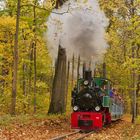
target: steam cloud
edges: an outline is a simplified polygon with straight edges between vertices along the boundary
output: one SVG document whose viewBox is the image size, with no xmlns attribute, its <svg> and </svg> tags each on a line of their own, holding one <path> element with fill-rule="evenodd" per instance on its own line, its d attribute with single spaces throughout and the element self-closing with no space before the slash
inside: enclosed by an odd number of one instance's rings
<svg viewBox="0 0 140 140">
<path fill-rule="evenodd" d="M 66 12 L 68 9 L 68 12 L 64 14 L 57 14 L 51 13 L 47 23 L 48 29 L 47 36 L 47 40 L 49 44 L 49 49 L 53 58 L 55 58 L 57 55 L 58 48 L 59 44 L 66 49 L 68 57 L 71 58 L 73 54 L 73 53 L 78 56 L 79 54 L 83 60 L 92 60 L 93 63 L 98 63 L 96 62 L 102 61 L 101 60 L 103 56 L 106 51 L 107 46 L 108 46 L 105 40 L 105 28 L 108 24 L 108 20 L 105 16 L 103 12 L 101 11 L 98 3 L 97 0 L 86 0 L 80 0 L 78 1 L 74 0 L 70 0 L 64 4 L 61 8 L 61 9 L 56 10 L 56 9 L 52 12 L 62 13 Z"/>
</svg>

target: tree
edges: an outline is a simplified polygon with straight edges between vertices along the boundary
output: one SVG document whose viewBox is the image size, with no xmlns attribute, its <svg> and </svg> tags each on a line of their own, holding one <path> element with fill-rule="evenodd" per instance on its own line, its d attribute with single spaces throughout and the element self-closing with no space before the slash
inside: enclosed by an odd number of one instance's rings
<svg viewBox="0 0 140 140">
<path fill-rule="evenodd" d="M 18 43 L 18 52 L 19 50 L 18 57 L 17 87 L 16 100 L 16 112 L 20 114 L 23 110 L 26 114 L 27 113 L 33 112 L 34 100 L 34 78 L 36 73 L 36 90 L 38 100 L 35 105 L 41 110 L 42 109 L 47 110 L 48 100 L 49 93 L 48 93 L 50 86 L 50 81 L 52 74 L 51 59 L 49 55 L 46 43 L 43 37 L 46 30 L 46 18 L 49 14 L 51 10 L 44 6 L 44 7 L 38 3 L 35 5 L 33 4 L 34 0 L 33 1 L 23 0 L 20 4 L 20 19 Z M 1 82 L 0 89 L 2 91 L 3 95 L 0 96 L 0 105 L 4 108 L 0 111 L 8 112 L 9 110 L 10 96 L 9 92 L 11 92 L 12 88 L 13 68 L 13 47 L 14 49 L 13 37 L 15 33 L 15 26 L 16 6 L 15 8 L 16 0 L 7 0 L 5 9 L 3 9 L 0 13 L 2 15 L 0 25 L 1 25 L 0 32 L 0 62 L 1 71 L 0 72 L 0 78 Z M 36 26 L 34 26 L 34 17 L 33 6 L 36 10 Z M 36 44 L 37 51 L 34 50 L 34 41 Z M 36 60 L 36 71 L 35 73 L 34 65 Z M 36 53 L 36 59 L 35 59 L 34 55 Z M 47 103 L 44 102 L 47 100 Z M 36 34 L 36 39 L 35 37 Z"/>
<path fill-rule="evenodd" d="M 66 96 L 67 98 L 66 93 L 67 95 L 66 90 L 67 92 L 66 87 L 67 89 L 66 83 L 67 85 L 66 78 L 67 80 L 66 71 L 66 52 L 64 48 L 61 48 L 61 46 L 59 46 L 58 55 L 55 71 L 55 73 L 54 77 L 52 90 L 51 101 L 48 113 L 51 114 L 59 113 L 63 113 L 65 112 L 66 100 Z"/>
<path fill-rule="evenodd" d="M 15 113 L 16 102 L 17 88 L 17 78 L 18 64 L 18 41 L 19 29 L 19 25 L 20 11 L 20 0 L 18 0 L 17 7 L 17 11 L 16 26 L 15 40 L 14 47 L 14 57 L 13 72 L 13 79 L 12 90 L 12 94 L 11 109 L 11 113 L 10 111 L 11 115 L 15 115 L 16 111 Z"/>
<path fill-rule="evenodd" d="M 33 45 L 34 57 L 34 113 L 36 113 L 36 74 L 37 76 L 36 69 L 36 19 L 37 21 L 36 16 L 36 8 L 37 7 L 33 6 L 33 13 L 34 17 L 33 21 L 34 25 L 33 23 L 34 27 L 33 31 L 34 33 L 34 37 L 32 47 Z M 34 3 L 35 6 L 37 2 L 37 0 L 35 0 Z"/>
<path fill-rule="evenodd" d="M 107 77 L 114 81 L 116 86 L 119 90 L 119 91 L 122 95 L 124 97 L 126 109 L 127 113 L 130 112 L 132 113 L 132 109 L 131 105 L 133 104 L 134 106 L 133 100 L 134 94 L 133 94 L 136 88 L 133 86 L 134 81 L 132 77 L 133 70 L 135 71 L 135 81 L 136 85 L 138 83 L 139 67 L 138 63 L 139 59 L 136 54 L 139 42 L 139 38 L 140 34 L 139 33 L 140 27 L 138 26 L 139 22 L 139 17 L 137 13 L 138 13 L 139 6 L 138 1 L 123 1 L 111 0 L 107 2 L 101 1 L 100 0 L 100 4 L 102 8 L 105 12 L 110 21 L 110 23 L 107 29 L 107 37 L 110 47 L 105 57 L 105 61 L 107 66 Z M 132 57 L 132 50 L 135 45 L 134 57 Z"/>
</svg>

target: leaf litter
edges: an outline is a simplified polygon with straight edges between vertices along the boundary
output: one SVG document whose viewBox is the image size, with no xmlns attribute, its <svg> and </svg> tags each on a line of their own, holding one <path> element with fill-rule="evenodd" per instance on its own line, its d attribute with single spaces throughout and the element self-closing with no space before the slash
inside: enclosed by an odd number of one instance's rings
<svg viewBox="0 0 140 140">
<path fill-rule="evenodd" d="M 71 130 L 70 125 L 70 118 L 68 117 L 58 117 L 57 119 L 55 118 L 49 119 L 51 118 L 37 119 L 30 119 L 32 120 L 28 123 L 22 124 L 23 123 L 16 121 L 18 122 L 10 124 L 9 123 L 10 127 L 8 126 L 0 127 L 0 140 L 48 140 L 56 136 L 74 131 L 75 130 Z M 128 118 L 124 116 L 123 120 L 118 121 L 113 123 L 112 124 L 107 126 L 95 133 L 84 139 L 87 140 L 140 140 L 140 124 L 132 124 Z"/>
</svg>

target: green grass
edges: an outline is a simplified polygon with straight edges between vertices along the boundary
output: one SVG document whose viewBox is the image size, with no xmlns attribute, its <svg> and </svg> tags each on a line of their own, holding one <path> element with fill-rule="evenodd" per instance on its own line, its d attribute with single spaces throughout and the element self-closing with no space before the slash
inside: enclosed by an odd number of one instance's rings
<svg viewBox="0 0 140 140">
<path fill-rule="evenodd" d="M 24 115 L 12 116 L 8 114 L 6 115 L 4 115 L 0 116 L 0 126 L 8 126 L 9 124 L 16 123 L 22 123 L 23 124 L 27 122 L 31 119 L 31 116 L 27 115 L 22 114 Z"/>
<path fill-rule="evenodd" d="M 2 115 L 0 117 L 0 127 L 9 127 L 13 124 L 27 124 L 33 121 L 34 120 L 38 120 L 53 119 L 51 120 L 62 119 L 67 118 L 71 115 L 67 114 L 51 114 L 49 115 L 45 114 L 41 114 L 37 113 L 39 114 L 30 115 L 24 114 L 14 116 L 8 115 L 10 114 Z"/>
<path fill-rule="evenodd" d="M 140 140 L 140 137 L 138 137 L 133 140 Z"/>
<path fill-rule="evenodd" d="M 63 118 L 67 116 L 64 114 L 49 114 L 51 115 L 45 114 L 36 114 L 32 116 L 36 119 L 50 119 Z"/>
<path fill-rule="evenodd" d="M 139 124 L 140 124 L 140 116 L 138 116 L 136 120 L 136 123 Z"/>
</svg>

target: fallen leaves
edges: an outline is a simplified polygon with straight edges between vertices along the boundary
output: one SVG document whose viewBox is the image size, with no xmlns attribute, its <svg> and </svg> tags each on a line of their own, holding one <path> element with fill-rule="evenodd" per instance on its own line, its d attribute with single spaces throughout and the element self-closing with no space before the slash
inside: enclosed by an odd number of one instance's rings
<svg viewBox="0 0 140 140">
<path fill-rule="evenodd" d="M 128 119 L 127 117 L 125 122 L 125 117 L 124 119 L 119 121 L 115 123 L 113 123 L 109 126 L 107 128 L 103 128 L 102 130 L 95 134 L 93 134 L 86 139 L 87 140 L 140 140 L 140 125 L 134 125 L 130 123 L 132 122 L 128 121 Z"/>
<path fill-rule="evenodd" d="M 10 127 L 7 127 L 0 129 L 0 140 L 46 140 L 59 134 L 65 133 L 66 132 L 70 132 L 70 123 L 67 122 L 69 122 L 68 119 L 64 118 L 65 119 L 57 117 L 59 118 L 57 119 L 52 119 L 36 120 L 31 120 L 31 122 L 27 124 L 21 124 L 17 122 L 13 124 L 12 123 Z"/>
<path fill-rule="evenodd" d="M 0 140 L 48 140 L 51 138 L 61 134 L 67 133 L 72 131 L 70 128 L 70 119 L 67 118 L 69 117 L 63 118 L 60 117 L 53 119 L 48 118 L 39 120 L 37 119 L 32 119 L 30 123 L 22 124 L 22 123 L 17 121 L 16 123 L 11 124 L 11 127 L 4 127 L 0 129 Z M 120 121 L 112 123 L 112 124 L 95 133 L 94 133 L 87 138 L 85 139 L 88 140 L 140 140 L 140 125 L 132 125 L 130 121 L 126 118 L 126 120 L 124 119 Z"/>
</svg>

